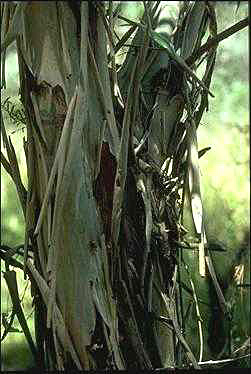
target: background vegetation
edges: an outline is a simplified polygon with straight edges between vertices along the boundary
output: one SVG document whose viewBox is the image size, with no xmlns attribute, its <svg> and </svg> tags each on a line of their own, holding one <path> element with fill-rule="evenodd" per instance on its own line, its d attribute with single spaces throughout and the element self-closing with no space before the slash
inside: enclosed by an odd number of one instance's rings
<svg viewBox="0 0 251 374">
<path fill-rule="evenodd" d="M 232 333 L 232 352 L 243 344 L 250 335 L 250 288 L 237 287 L 241 284 L 250 284 L 250 218 L 249 150 L 249 106 L 248 77 L 249 68 L 248 53 L 248 30 L 244 29 L 220 44 L 211 89 L 216 97 L 210 100 L 209 112 L 202 117 L 203 126 L 198 127 L 199 150 L 210 145 L 211 149 L 200 161 L 201 168 L 204 208 L 206 216 L 206 230 L 210 244 L 215 250 L 212 254 L 218 278 L 232 311 L 231 329 Z M 201 317 L 207 323 L 205 359 L 224 357 L 228 348 L 225 344 L 228 327 L 224 325 L 220 310 L 217 306 L 217 300 L 210 287 L 210 283 L 194 275 L 193 280 L 200 296 L 206 302 L 201 307 Z M 24 221 L 14 185 L 3 168 L 1 168 L 1 242 L 12 247 L 24 242 Z M 32 359 L 26 340 L 16 319 L 12 326 L 19 331 L 10 333 L 2 343 L 2 370 L 15 370 L 26 369 L 32 365 Z M 19 106 L 18 93 L 19 86 L 17 58 L 14 45 L 8 51 L 6 65 L 7 87 L 1 99 L 2 104 L 8 96 L 15 105 Z M 236 14 L 236 2 L 217 2 L 219 32 L 248 15 L 248 2 L 242 2 Z M 23 180 L 26 184 L 26 170 L 22 139 L 25 135 L 25 129 L 22 124 L 14 124 L 4 109 L 3 115 L 17 155 Z M 31 296 L 28 284 L 20 271 L 18 281 L 19 293 L 23 298 L 23 306 L 33 332 Z M 11 301 L 4 281 L 1 276 L 1 298 L 2 320 L 11 314 Z M 135 19 L 142 10 L 137 3 L 124 2 L 124 16 Z M 191 346 L 196 351 L 198 347 L 197 327 L 195 322 L 187 332 Z M 207 308 L 215 308 L 215 318 L 207 321 Z M 187 260 L 190 264 L 190 271 L 197 265 L 192 263 L 192 253 L 186 252 Z M 235 362 L 235 367 L 239 365 L 246 367 L 251 364 L 249 359 L 241 363 Z M 175 13 L 175 1 L 166 10 Z M 189 227 L 189 215 L 185 220 Z"/>
</svg>

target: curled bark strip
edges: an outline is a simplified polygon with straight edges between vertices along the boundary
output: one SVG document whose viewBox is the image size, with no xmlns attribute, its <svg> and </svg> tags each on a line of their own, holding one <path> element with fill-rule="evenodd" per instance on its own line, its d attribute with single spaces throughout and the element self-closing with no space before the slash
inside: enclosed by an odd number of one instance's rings
<svg viewBox="0 0 251 374">
<path fill-rule="evenodd" d="M 58 163 L 60 158 L 62 158 L 70 133 L 71 127 L 71 120 L 74 110 L 76 102 L 77 92 L 76 90 L 75 93 L 72 98 L 67 112 L 63 129 L 54 162 L 51 172 L 46 191 L 42 205 L 42 206 L 36 227 L 34 232 L 34 236 L 38 234 L 38 232 L 41 228 L 42 223 L 45 211 L 47 207 L 51 192 L 58 168 Z"/>
</svg>

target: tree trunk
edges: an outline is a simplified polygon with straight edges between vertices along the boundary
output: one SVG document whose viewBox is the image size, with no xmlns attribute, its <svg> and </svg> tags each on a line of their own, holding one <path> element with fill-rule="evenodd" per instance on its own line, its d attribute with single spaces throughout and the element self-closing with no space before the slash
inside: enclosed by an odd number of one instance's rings
<svg viewBox="0 0 251 374">
<path fill-rule="evenodd" d="M 138 30 L 117 75 L 114 57 L 112 15 L 103 2 L 34 2 L 2 5 L 5 24 L 3 49 L 13 40 L 17 39 L 21 98 L 26 112 L 27 136 L 24 146 L 27 160 L 28 186 L 26 202 L 23 206 L 26 222 L 26 247 L 31 244 L 34 254 L 34 263 L 26 257 L 26 270 L 31 278 L 35 307 L 35 323 L 38 366 L 44 369 L 89 369 L 93 368 L 134 369 L 170 368 L 182 363 L 181 348 L 195 368 L 199 366 L 181 332 L 182 319 L 181 292 L 178 284 L 180 256 L 178 244 L 185 234 L 180 220 L 186 185 L 191 205 L 196 231 L 201 240 L 200 255 L 200 273 L 204 276 L 204 239 L 199 182 L 196 130 L 205 107 L 215 58 L 215 49 L 209 53 L 204 83 L 197 82 L 184 61 L 198 49 L 214 10 L 203 2 L 183 6 L 172 42 L 153 31 L 157 25 L 157 3 L 146 2 L 143 18 L 145 27 L 131 26 Z M 197 98 L 202 97 L 198 112 L 189 96 Z M 180 47 L 181 59 L 175 53 Z M 20 189 L 20 202 L 25 199 Z M 107 43 L 111 53 L 107 56 Z M 108 64 L 108 56 L 111 61 L 111 69 Z M 109 11 L 109 19 L 104 15 Z"/>
</svg>

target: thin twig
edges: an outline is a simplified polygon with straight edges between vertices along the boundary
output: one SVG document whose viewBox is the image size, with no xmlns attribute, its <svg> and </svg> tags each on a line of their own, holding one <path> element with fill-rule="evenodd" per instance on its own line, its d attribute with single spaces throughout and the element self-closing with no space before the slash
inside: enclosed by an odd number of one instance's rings
<svg viewBox="0 0 251 374">
<path fill-rule="evenodd" d="M 249 19 L 247 16 L 246 18 L 240 21 L 222 32 L 218 34 L 215 38 L 211 38 L 196 51 L 188 58 L 187 57 L 186 62 L 189 66 L 193 65 L 196 60 L 202 56 L 202 55 L 220 42 L 249 25 Z"/>
<path fill-rule="evenodd" d="M 0 249 L 0 259 L 6 262 L 13 267 L 19 268 L 19 269 L 23 270 L 23 264 L 15 259 L 11 257 L 8 256 L 4 251 Z"/>
<path fill-rule="evenodd" d="M 227 359 L 214 361 L 212 360 L 201 362 L 197 363 L 202 366 L 203 365 L 216 365 L 228 363 L 239 360 L 244 358 L 251 357 L 251 354 L 246 354 L 248 355 L 244 355 L 239 357 Z"/>
<path fill-rule="evenodd" d="M 107 32 L 109 39 L 110 42 L 113 49 L 114 51 L 115 46 L 113 40 L 113 38 L 111 30 L 108 24 L 107 19 L 104 12 L 102 5 L 98 4 L 98 8 L 101 14 L 103 21 L 104 26 Z"/>
<path fill-rule="evenodd" d="M 192 288 L 194 300 L 195 302 L 197 318 L 199 332 L 200 346 L 199 361 L 201 361 L 203 356 L 203 336 L 202 325 L 202 321 L 199 308 L 197 296 L 195 290 L 194 284 L 191 278 L 190 279 L 190 283 Z"/>
<path fill-rule="evenodd" d="M 152 29 L 151 20 L 150 13 L 149 15 L 148 3 L 147 5 L 145 0 L 143 0 L 143 1 L 145 12 L 147 19 L 147 25 L 150 30 Z"/>
<path fill-rule="evenodd" d="M 18 289 L 16 277 L 16 272 L 12 270 L 13 271 L 7 271 L 4 273 L 4 277 L 6 281 L 11 298 L 13 306 L 19 322 L 22 328 L 31 351 L 34 357 L 34 358 L 36 362 L 37 354 L 37 350 L 31 334 L 20 302 L 18 291 Z"/>
<path fill-rule="evenodd" d="M 6 147 L 8 158 L 10 160 L 6 161 L 8 160 L 1 154 L 1 162 L 5 168 L 5 169 L 10 175 L 12 179 L 15 184 L 21 205 L 23 212 L 23 213 L 25 217 L 26 205 L 26 195 L 27 193 L 25 188 L 22 182 L 19 168 L 17 158 L 14 147 L 13 147 L 10 136 L 8 138 L 3 119 L 1 112 L 1 131 L 3 139 L 4 146 Z"/>
<path fill-rule="evenodd" d="M 194 355 L 185 339 L 179 326 L 175 312 L 175 306 L 174 301 L 170 299 L 168 300 L 167 296 L 161 291 L 156 283 L 154 283 L 154 285 L 161 296 L 165 304 L 169 316 L 172 321 L 173 326 L 177 337 L 180 341 L 184 349 L 188 359 L 190 360 L 196 370 L 201 368 L 196 360 Z"/>
<path fill-rule="evenodd" d="M 131 44 L 127 45 L 126 42 L 130 37 L 136 29 L 137 27 L 137 25 L 133 25 L 123 36 L 119 41 L 114 48 L 114 54 L 116 54 L 122 47 L 127 46 L 131 47 Z M 108 57 L 108 63 L 109 63 L 111 58 L 111 54 L 109 54 Z M 137 46 L 138 48 L 141 46 Z"/>
<path fill-rule="evenodd" d="M 120 15 L 118 15 L 118 18 L 125 21 L 130 24 L 137 27 L 138 25 L 138 27 L 142 26 L 142 24 L 131 20 L 127 18 Z"/>
<path fill-rule="evenodd" d="M 154 272 L 154 268 L 152 263 L 151 262 L 150 267 L 149 281 L 148 290 L 148 294 L 147 298 L 148 306 L 148 311 L 151 312 L 152 310 L 152 304 L 153 284 Z"/>
<path fill-rule="evenodd" d="M 1 160 L 0 158 L 1 163 L 8 174 L 9 174 L 11 178 L 13 178 L 12 174 L 12 170 L 10 164 L 5 157 L 1 151 Z"/>
<path fill-rule="evenodd" d="M 226 301 L 223 294 L 219 284 L 217 278 L 212 261 L 210 255 L 209 251 L 208 250 L 208 255 L 205 257 L 208 268 L 210 274 L 216 291 L 221 309 L 223 312 L 225 316 L 229 316 L 230 310 L 229 304 Z"/>
<path fill-rule="evenodd" d="M 14 308 L 14 306 L 12 309 L 11 316 L 8 323 L 8 321 L 6 321 L 7 323 L 5 327 L 4 325 L 5 329 L 2 336 L 1 337 L 1 342 L 5 339 L 9 332 L 11 332 L 12 325 L 15 317 L 16 316 L 16 312 Z M 2 321 L 4 321 L 4 313 L 2 313 Z"/>
<path fill-rule="evenodd" d="M 238 352 L 243 351 L 248 348 L 250 349 L 251 342 L 251 338 L 249 337 L 242 345 L 242 346 L 237 349 L 233 352 L 233 355 L 237 354 Z"/>
</svg>

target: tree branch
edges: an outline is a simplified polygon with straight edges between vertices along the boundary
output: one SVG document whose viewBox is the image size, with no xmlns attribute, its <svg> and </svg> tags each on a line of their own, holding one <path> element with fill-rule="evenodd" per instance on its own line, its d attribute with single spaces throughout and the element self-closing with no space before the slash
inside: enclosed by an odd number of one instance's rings
<svg viewBox="0 0 251 374">
<path fill-rule="evenodd" d="M 10 176 L 12 178 L 13 178 L 11 166 L 10 164 L 5 157 L 1 151 L 1 156 L 0 161 L 6 171 Z"/>
<path fill-rule="evenodd" d="M 191 66 L 192 64 L 206 52 L 223 40 L 227 38 L 237 32 L 249 25 L 249 19 L 247 16 L 246 18 L 240 21 L 227 29 L 220 33 L 215 37 L 210 39 L 189 57 L 187 58 L 186 63 Z"/>
</svg>

